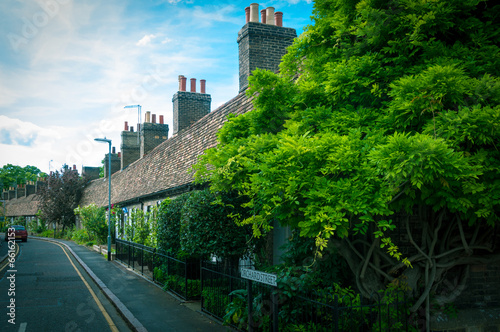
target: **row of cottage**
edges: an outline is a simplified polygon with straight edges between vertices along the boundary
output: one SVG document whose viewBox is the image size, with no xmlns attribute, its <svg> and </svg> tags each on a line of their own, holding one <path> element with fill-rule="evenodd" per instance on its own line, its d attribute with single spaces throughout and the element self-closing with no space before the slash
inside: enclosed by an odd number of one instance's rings
<svg viewBox="0 0 500 332">
<path fill-rule="evenodd" d="M 118 153 L 113 149 L 110 165 L 106 165 L 104 174 L 108 174 L 107 166 L 111 167 L 111 202 L 120 206 L 129 212 L 136 208 L 145 210 L 168 197 L 173 197 L 194 189 L 193 178 L 189 170 L 205 150 L 216 145 L 216 133 L 222 126 L 229 114 L 239 115 L 252 110 L 252 101 L 245 94 L 248 84 L 248 77 L 254 69 L 259 68 L 276 71 L 283 55 L 296 37 L 296 30 L 282 26 L 282 13 L 274 11 L 272 7 L 259 11 L 258 3 L 246 8 L 246 23 L 238 33 L 239 57 L 239 94 L 215 110 L 211 111 L 211 96 L 206 93 L 206 82 L 201 80 L 200 88 L 197 92 L 195 79 L 190 79 L 190 91 L 186 91 L 187 78 L 179 75 L 179 89 L 173 96 L 173 135 L 168 139 L 169 129 L 162 116 L 157 119 L 155 114 L 146 113 L 143 123 L 137 124 L 136 130 L 126 122 L 121 135 L 121 145 Z M 463 313 L 464 320 L 475 322 L 471 326 L 500 322 L 500 311 L 484 311 L 491 306 L 498 307 L 500 298 L 499 265 L 495 264 L 491 266 L 481 265 L 472 267 L 470 279 L 466 291 L 461 295 L 468 307 L 481 308 Z M 36 215 L 38 202 L 36 192 L 45 183 L 39 182 L 20 186 L 4 192 L 3 197 L 6 202 L 6 215 L 11 218 L 23 216 L 29 219 Z M 81 207 L 94 203 L 99 206 L 108 206 L 108 178 L 99 178 L 99 169 L 95 167 L 83 167 L 82 174 L 94 179 L 86 187 L 80 202 Z M 273 254 L 275 262 L 279 259 L 279 248 L 288 238 L 287 230 L 283 228 L 275 228 L 273 235 Z M 259 23 L 259 12 L 262 16 Z"/>
<path fill-rule="evenodd" d="M 173 96 L 173 135 L 168 139 L 169 128 L 161 114 L 157 119 L 155 114 L 146 111 L 143 123 L 139 123 L 135 129 L 126 122 L 121 135 L 121 145 L 118 154 L 114 147 L 111 154 L 111 202 L 120 206 L 129 212 L 137 208 L 146 210 L 151 206 L 168 197 L 173 197 L 193 189 L 193 178 L 189 170 L 203 151 L 216 145 L 216 134 L 226 120 L 228 114 L 242 114 L 252 109 L 251 99 L 244 94 L 248 86 L 248 77 L 254 69 L 258 68 L 276 71 L 283 55 L 297 36 L 295 29 L 282 26 L 283 12 L 274 12 L 273 6 L 259 11 L 259 4 L 254 3 L 245 9 L 246 23 L 238 33 L 237 41 L 239 46 L 239 93 L 235 97 L 211 112 L 211 95 L 206 93 L 206 80 L 200 80 L 200 88 L 198 92 L 196 79 L 190 79 L 190 88 L 187 92 L 187 78 L 179 75 L 179 89 Z M 8 218 L 23 216 L 29 220 L 36 216 L 38 201 L 36 193 L 44 183 L 39 182 L 19 186 L 3 193 L 3 197 L 6 201 L 6 214 Z M 81 174 L 93 180 L 87 185 L 79 204 L 85 206 L 93 203 L 99 206 L 108 206 L 108 178 L 99 178 L 99 167 L 84 167 Z M 276 232 L 275 249 L 277 251 L 286 234 L 282 232 Z M 106 161 L 104 174 L 108 174 Z"/>
</svg>

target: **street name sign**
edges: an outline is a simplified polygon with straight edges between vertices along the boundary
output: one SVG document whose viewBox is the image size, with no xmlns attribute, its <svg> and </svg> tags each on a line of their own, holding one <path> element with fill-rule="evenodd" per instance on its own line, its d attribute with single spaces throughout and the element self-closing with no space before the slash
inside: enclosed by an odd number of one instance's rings
<svg viewBox="0 0 500 332">
<path fill-rule="evenodd" d="M 266 284 L 273 286 L 277 286 L 277 276 L 273 274 L 262 272 L 260 271 L 243 268 L 241 268 L 241 276 L 242 278 Z"/>
</svg>

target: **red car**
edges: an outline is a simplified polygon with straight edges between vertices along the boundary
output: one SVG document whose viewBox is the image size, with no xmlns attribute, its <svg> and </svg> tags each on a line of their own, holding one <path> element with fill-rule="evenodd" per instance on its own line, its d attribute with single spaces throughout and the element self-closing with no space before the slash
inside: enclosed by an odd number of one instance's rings
<svg viewBox="0 0 500 332">
<path fill-rule="evenodd" d="M 18 225 L 11 225 L 5 234 L 5 241 L 9 241 L 9 238 L 14 238 L 15 240 L 20 239 L 24 242 L 26 242 L 28 238 L 28 233 L 24 226 Z"/>
</svg>

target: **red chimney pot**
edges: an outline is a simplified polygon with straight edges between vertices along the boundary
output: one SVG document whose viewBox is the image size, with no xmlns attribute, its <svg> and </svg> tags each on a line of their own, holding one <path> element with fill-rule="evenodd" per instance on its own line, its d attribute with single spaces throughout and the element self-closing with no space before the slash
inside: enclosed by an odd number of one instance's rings
<svg viewBox="0 0 500 332">
<path fill-rule="evenodd" d="M 206 92 L 206 81 L 205 79 L 201 79 L 200 82 L 200 93 L 205 94 Z"/>
<path fill-rule="evenodd" d="M 180 75 L 179 78 L 179 91 L 186 91 L 186 82 L 187 78 L 182 75 Z"/>
<path fill-rule="evenodd" d="M 246 22 L 247 24 L 250 20 L 250 7 L 246 7 L 245 10 L 245 16 Z"/>
<path fill-rule="evenodd" d="M 196 92 L 196 78 L 192 78 L 190 79 L 191 85 L 191 92 Z"/>
<path fill-rule="evenodd" d="M 267 17 L 266 13 L 266 9 L 263 9 L 260 11 L 261 15 L 261 23 L 264 23 L 265 25 L 266 21 L 266 17 Z"/>
<path fill-rule="evenodd" d="M 283 26 L 283 12 L 275 12 L 275 25 L 281 27 Z"/>
<path fill-rule="evenodd" d="M 159 122 L 160 124 L 164 124 L 164 117 L 165 116 L 161 115 L 159 117 Z"/>
<path fill-rule="evenodd" d="M 124 126 L 124 131 L 128 131 L 129 129 L 128 125 L 128 121 L 125 121 Z"/>
</svg>

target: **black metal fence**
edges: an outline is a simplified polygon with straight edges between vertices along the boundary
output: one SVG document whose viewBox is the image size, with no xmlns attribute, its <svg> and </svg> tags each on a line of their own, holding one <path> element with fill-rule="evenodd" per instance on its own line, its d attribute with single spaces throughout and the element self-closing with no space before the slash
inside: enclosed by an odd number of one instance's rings
<svg viewBox="0 0 500 332">
<path fill-rule="evenodd" d="M 116 239 L 116 259 L 131 268 L 145 277 L 160 285 L 166 290 L 170 291 L 185 300 L 199 299 L 201 295 L 200 264 L 200 260 L 183 260 L 172 257 L 153 248 L 132 242 Z"/>
<path fill-rule="evenodd" d="M 369 299 L 364 299 L 352 292 L 346 294 L 329 289 L 325 289 L 306 294 L 297 289 L 292 294 L 281 288 L 243 279 L 240 271 L 241 267 L 251 268 L 248 266 L 235 266 L 219 263 L 181 260 L 160 252 L 153 248 L 127 241 L 116 239 L 116 259 L 184 299 L 201 299 L 201 311 L 241 331 L 284 331 L 288 332 L 309 331 L 408 331 L 408 306 L 404 292 L 394 292 L 376 293 Z"/>
<path fill-rule="evenodd" d="M 219 265 L 203 263 L 202 270 L 202 287 L 201 310 L 242 331 L 404 331 L 408 331 L 408 310 L 406 298 L 404 292 L 387 292 L 383 294 L 376 293 L 369 299 L 364 299 L 353 293 L 346 294 L 340 297 L 329 290 L 325 290 L 308 294 L 290 295 L 275 287 L 241 278 L 238 268 L 224 268 Z M 252 308 L 249 315 L 248 308 L 250 304 Z"/>
</svg>

